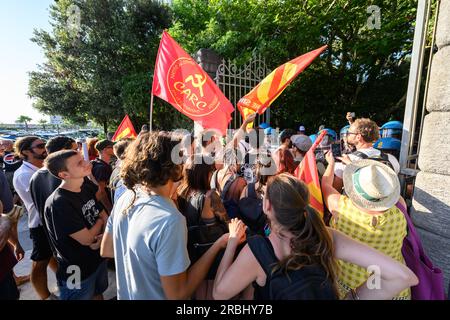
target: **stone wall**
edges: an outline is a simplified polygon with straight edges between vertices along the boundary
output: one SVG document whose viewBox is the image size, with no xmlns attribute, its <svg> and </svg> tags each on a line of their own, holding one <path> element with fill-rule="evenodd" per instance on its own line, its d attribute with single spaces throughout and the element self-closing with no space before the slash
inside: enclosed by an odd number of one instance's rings
<svg viewBox="0 0 450 320">
<path fill-rule="evenodd" d="M 443 270 L 445 278 L 445 287 L 448 291 L 450 276 L 450 138 L 450 34 L 450 1 L 441 1 L 437 27 L 436 40 L 438 51 L 433 58 L 426 106 L 429 113 L 425 118 L 418 163 L 421 171 L 416 178 L 411 214 L 414 222 L 421 237 L 426 252 L 435 265 Z"/>
</svg>

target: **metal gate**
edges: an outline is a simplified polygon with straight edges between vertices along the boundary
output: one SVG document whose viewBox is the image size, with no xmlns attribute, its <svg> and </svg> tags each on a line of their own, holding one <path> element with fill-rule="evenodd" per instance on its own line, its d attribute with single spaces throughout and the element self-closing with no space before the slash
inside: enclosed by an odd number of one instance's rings
<svg viewBox="0 0 450 320">
<path fill-rule="evenodd" d="M 243 65 L 238 67 L 237 65 L 229 60 L 227 61 L 223 59 L 216 72 L 215 80 L 217 85 L 233 105 L 235 107 L 235 111 L 232 116 L 229 126 L 229 129 L 236 129 L 240 127 L 242 123 L 242 118 L 238 109 L 237 108 L 237 103 L 239 99 L 249 92 L 261 81 L 265 78 L 269 71 L 266 66 L 265 59 L 258 55 L 254 55 L 250 61 Z M 257 125 L 263 122 L 270 123 L 270 108 L 267 108 L 264 114 L 256 118 L 255 123 Z"/>
</svg>

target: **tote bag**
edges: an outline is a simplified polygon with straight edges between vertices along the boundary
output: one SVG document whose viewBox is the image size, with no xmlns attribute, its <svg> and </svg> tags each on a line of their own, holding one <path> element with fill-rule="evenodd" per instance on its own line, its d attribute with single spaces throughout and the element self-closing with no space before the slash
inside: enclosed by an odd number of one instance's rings
<svg viewBox="0 0 450 320">
<path fill-rule="evenodd" d="M 402 253 L 406 264 L 415 274 L 419 280 L 419 284 L 410 288 L 413 300 L 445 300 L 443 273 L 439 268 L 434 267 L 430 259 L 426 255 L 424 251 L 419 237 L 413 224 L 411 219 L 408 214 L 406 209 L 402 204 L 398 203 L 396 205 L 403 213 L 407 221 L 408 233 L 403 242 Z"/>
</svg>

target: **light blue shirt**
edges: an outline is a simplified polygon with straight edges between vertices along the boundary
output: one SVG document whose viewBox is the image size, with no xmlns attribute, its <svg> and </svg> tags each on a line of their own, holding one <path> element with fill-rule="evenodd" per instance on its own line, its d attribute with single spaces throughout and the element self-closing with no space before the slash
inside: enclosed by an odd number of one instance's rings
<svg viewBox="0 0 450 320">
<path fill-rule="evenodd" d="M 123 180 L 121 179 L 118 183 L 114 192 L 114 202 L 112 203 L 116 203 L 118 200 L 127 190 L 126 186 L 123 184 Z"/>
<path fill-rule="evenodd" d="M 190 265 L 187 248 L 187 229 L 185 217 L 179 212 L 172 201 L 160 196 L 149 195 L 141 191 L 137 191 L 137 198 L 129 211 L 125 212 L 133 198 L 133 191 L 127 190 L 116 203 L 109 218 L 105 232 L 113 234 L 116 271 L 117 295 L 118 300 L 149 300 L 166 299 L 159 276 L 170 276 L 184 272 Z"/>
</svg>

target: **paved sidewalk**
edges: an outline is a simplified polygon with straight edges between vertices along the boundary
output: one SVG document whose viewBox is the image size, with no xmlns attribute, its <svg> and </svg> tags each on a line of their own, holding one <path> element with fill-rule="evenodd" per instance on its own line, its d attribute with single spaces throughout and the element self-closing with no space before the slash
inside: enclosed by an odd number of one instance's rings
<svg viewBox="0 0 450 320">
<path fill-rule="evenodd" d="M 25 258 L 15 266 L 14 271 L 16 275 L 25 275 L 30 274 L 31 270 L 32 261 L 29 259 L 32 251 L 32 242 L 29 236 L 29 231 L 27 223 L 28 215 L 24 214 L 19 221 L 18 228 L 19 240 L 25 252 Z M 20 293 L 20 300 L 40 300 L 30 282 L 29 282 L 19 287 Z M 116 285 L 115 272 L 108 269 L 109 286 L 104 295 L 104 299 L 110 299 L 116 296 Z M 50 291 L 58 295 L 58 291 L 56 283 L 56 278 L 54 273 L 49 267 L 47 272 L 48 276 L 48 282 Z"/>
</svg>

